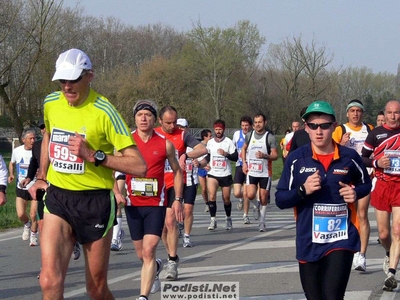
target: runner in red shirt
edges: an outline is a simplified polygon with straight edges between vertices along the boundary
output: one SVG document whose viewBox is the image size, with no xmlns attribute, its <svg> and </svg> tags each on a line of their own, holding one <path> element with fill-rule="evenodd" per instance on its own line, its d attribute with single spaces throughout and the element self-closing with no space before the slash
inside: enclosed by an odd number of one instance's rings
<svg viewBox="0 0 400 300">
<path fill-rule="evenodd" d="M 164 173 L 165 161 L 167 160 L 170 167 L 172 179 L 175 184 L 173 189 L 178 198 L 182 198 L 183 188 L 183 175 L 180 167 L 175 155 L 175 149 L 172 143 L 153 130 L 157 115 L 157 111 L 156 104 L 151 100 L 139 100 L 135 105 L 134 110 L 136 129 L 132 135 L 147 165 L 147 171 L 146 175 L 142 177 L 126 174 L 126 187 L 128 193 L 126 211 L 127 220 L 131 236 L 136 253 L 139 259 L 143 262 L 142 269 L 140 300 L 147 299 L 150 293 L 156 293 L 160 288 L 159 273 L 162 271 L 162 259 L 156 259 L 156 249 L 162 234 L 167 206 L 167 200 L 165 195 Z M 182 204 L 178 201 L 173 201 L 170 206 L 169 212 L 180 222 L 183 220 L 182 209 Z"/>
<path fill-rule="evenodd" d="M 160 111 L 159 123 L 162 125 L 155 130 L 164 136 L 174 144 L 176 151 L 176 157 L 179 158 L 179 163 L 182 169 L 185 170 L 187 158 L 197 158 L 207 153 L 206 147 L 196 139 L 193 135 L 178 128 L 177 123 L 178 114 L 175 108 L 171 106 L 165 106 Z M 179 235 L 179 231 L 177 227 L 177 221 L 175 215 L 171 212 L 170 204 L 175 200 L 179 200 L 183 202 L 183 198 L 177 197 L 174 192 L 171 169 L 168 163 L 165 164 L 165 174 L 166 194 L 168 201 L 168 205 L 162 238 L 168 254 L 168 262 L 165 279 L 170 280 L 176 280 L 178 277 L 178 270 L 177 270 L 179 259 L 177 253 Z M 194 150 L 186 154 L 186 148 L 189 147 Z M 184 180 L 186 180 L 186 172 L 184 171 Z"/>
</svg>

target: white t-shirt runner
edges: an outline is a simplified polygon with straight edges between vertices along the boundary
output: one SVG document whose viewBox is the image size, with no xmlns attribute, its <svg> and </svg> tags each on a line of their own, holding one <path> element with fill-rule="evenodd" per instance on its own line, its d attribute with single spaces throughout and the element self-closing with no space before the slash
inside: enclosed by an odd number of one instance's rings
<svg viewBox="0 0 400 300">
<path fill-rule="evenodd" d="M 217 177 L 224 177 L 232 175 L 231 165 L 230 160 L 226 157 L 217 153 L 218 149 L 223 149 L 226 153 L 232 154 L 236 151 L 236 147 L 231 139 L 225 136 L 222 141 L 218 142 L 214 139 L 209 140 L 207 144 L 207 149 L 210 155 L 210 170 L 207 174 Z"/>
<path fill-rule="evenodd" d="M 20 186 L 20 182 L 26 178 L 28 173 L 28 170 L 30 162 L 32 155 L 32 150 L 26 150 L 23 145 L 20 146 L 15 148 L 12 153 L 11 162 L 16 164 L 16 180 L 17 178 L 16 184 L 19 189 L 28 190 L 31 185 L 33 185 L 34 181 L 31 182 L 28 186 L 24 187 L 24 188 Z"/>
</svg>

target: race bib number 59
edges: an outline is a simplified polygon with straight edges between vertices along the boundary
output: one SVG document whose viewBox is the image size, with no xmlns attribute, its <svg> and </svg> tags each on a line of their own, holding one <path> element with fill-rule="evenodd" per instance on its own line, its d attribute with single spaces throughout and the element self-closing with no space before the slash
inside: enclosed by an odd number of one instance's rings
<svg viewBox="0 0 400 300">
<path fill-rule="evenodd" d="M 50 161 L 52 165 L 54 170 L 58 172 L 72 174 L 84 174 L 84 161 L 80 158 L 71 153 L 68 148 L 68 143 L 69 137 L 75 135 L 75 133 L 69 131 L 53 128 L 50 138 L 49 153 Z M 85 135 L 82 136 L 85 138 Z"/>
</svg>

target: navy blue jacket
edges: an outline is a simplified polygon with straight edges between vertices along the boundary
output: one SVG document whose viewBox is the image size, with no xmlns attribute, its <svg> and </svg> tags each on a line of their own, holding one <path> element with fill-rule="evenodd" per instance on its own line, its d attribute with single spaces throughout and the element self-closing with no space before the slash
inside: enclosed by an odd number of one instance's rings
<svg viewBox="0 0 400 300">
<path fill-rule="evenodd" d="M 317 243 L 313 243 L 312 239 L 313 213 L 313 207 L 314 203 L 334 204 L 346 203 L 339 193 L 340 188 L 339 181 L 348 184 L 353 184 L 357 195 L 357 199 L 362 198 L 369 194 L 371 189 L 371 181 L 366 169 L 359 155 L 355 150 L 335 144 L 335 150 L 334 157 L 326 172 L 324 167 L 317 159 L 311 148 L 311 142 L 290 153 L 286 160 L 282 174 L 277 187 L 277 191 L 275 195 L 277 206 L 282 209 L 295 207 L 297 232 L 296 237 L 296 258 L 301 261 L 309 262 L 316 261 L 320 259 L 331 251 L 337 249 L 344 249 L 356 252 L 360 250 L 360 238 L 357 229 L 353 224 L 356 212 L 354 204 L 347 204 L 348 216 L 348 239 L 323 244 Z M 308 177 L 317 171 L 318 169 L 321 177 L 321 189 L 303 198 L 298 191 L 298 187 L 304 183 Z"/>
</svg>

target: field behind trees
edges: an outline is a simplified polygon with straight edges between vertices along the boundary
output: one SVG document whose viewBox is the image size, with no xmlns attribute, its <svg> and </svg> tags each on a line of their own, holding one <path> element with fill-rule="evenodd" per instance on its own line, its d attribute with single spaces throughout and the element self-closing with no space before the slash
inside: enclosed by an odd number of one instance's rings
<svg viewBox="0 0 400 300">
<path fill-rule="evenodd" d="M 240 116 L 263 112 L 267 117 L 269 127 L 273 132 L 283 134 L 293 120 L 299 120 L 299 110 L 318 98 L 329 101 L 336 109 L 338 122 L 346 121 L 345 107 L 350 100 L 356 98 L 362 100 L 366 108 L 366 121 L 374 123 L 375 117 L 387 100 L 399 97 L 399 75 L 386 73 L 375 73 L 363 66 L 335 69 L 331 65 L 335 57 L 326 47 L 315 39 L 310 43 L 304 43 L 301 36 L 288 36 L 279 44 L 268 44 L 268 36 L 261 36 L 256 24 L 241 19 L 233 27 L 203 27 L 199 19 L 188 32 L 181 32 L 167 25 L 153 24 L 137 27 L 127 25 L 115 18 L 101 18 L 83 15 L 80 8 L 66 8 L 61 0 L 0 0 L 0 108 L 1 124 L 14 127 L 19 135 L 26 126 L 34 125 L 42 113 L 42 104 L 45 96 L 59 88 L 58 83 L 51 81 L 58 55 L 69 48 L 79 48 L 88 53 L 93 63 L 95 75 L 93 87 L 108 98 L 122 113 L 129 125 L 133 125 L 132 107 L 136 100 L 142 98 L 153 98 L 161 107 L 169 103 L 177 108 L 180 116 L 188 119 L 191 127 L 208 128 L 216 118 L 223 118 L 229 127 L 238 127 Z"/>
</svg>

